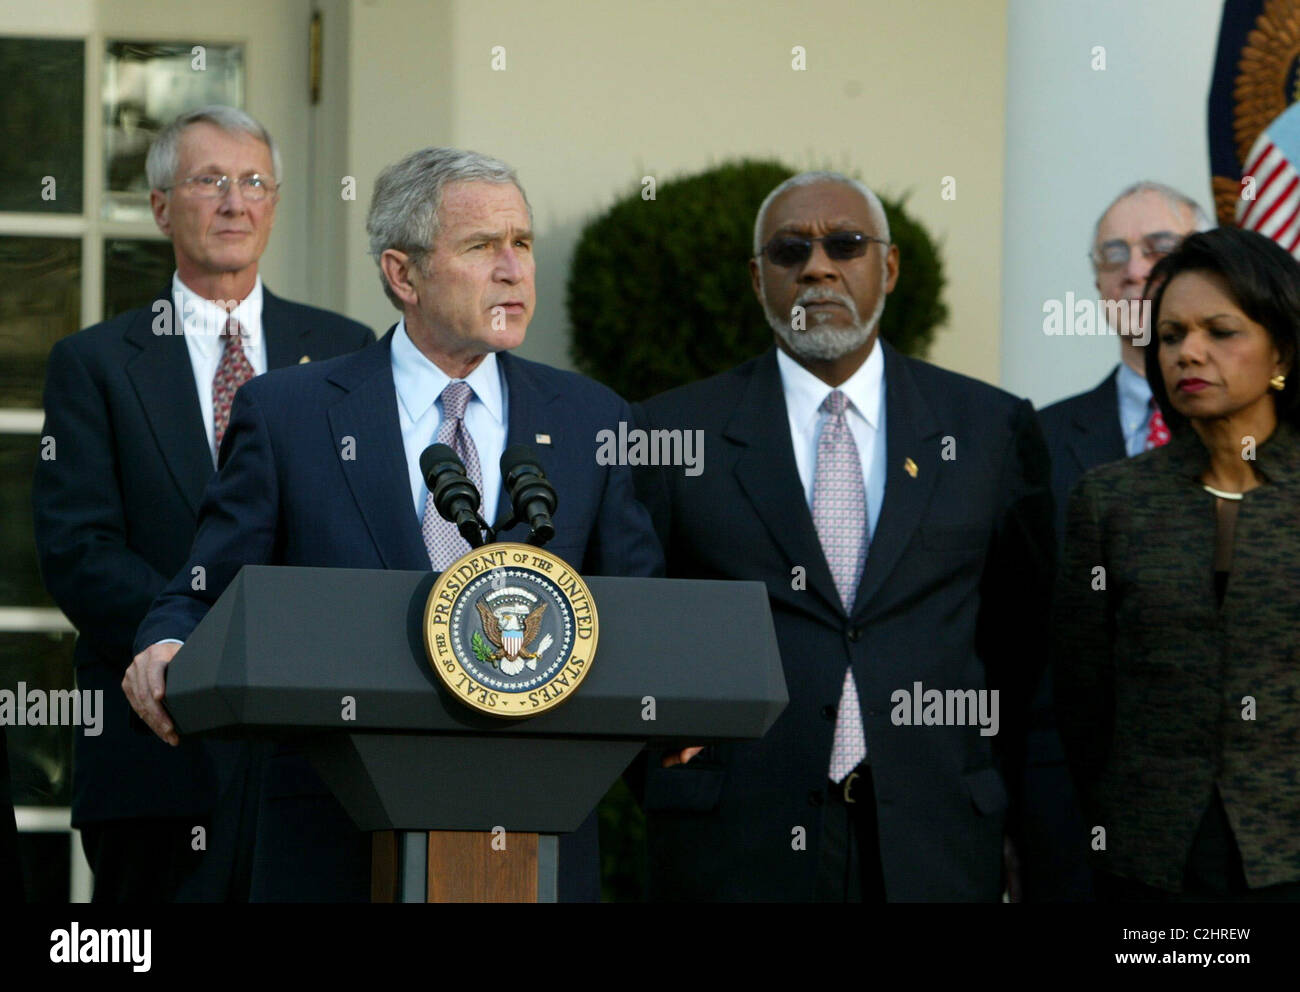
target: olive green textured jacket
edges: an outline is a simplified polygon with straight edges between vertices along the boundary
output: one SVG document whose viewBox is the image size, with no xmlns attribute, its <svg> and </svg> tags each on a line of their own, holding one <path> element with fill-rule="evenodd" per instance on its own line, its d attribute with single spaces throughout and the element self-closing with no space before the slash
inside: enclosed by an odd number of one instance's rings
<svg viewBox="0 0 1300 992">
<path fill-rule="evenodd" d="M 1196 831 L 1217 783 L 1252 888 L 1300 880 L 1300 430 L 1283 423 L 1255 452 L 1255 466 L 1265 482 L 1240 501 L 1230 576 L 1221 609 L 1213 585 L 1216 503 L 1197 479 L 1209 464 L 1208 452 L 1189 426 L 1163 448 L 1095 469 L 1083 477 L 1069 499 L 1064 558 L 1058 577 L 1053 620 L 1053 661 L 1059 728 L 1092 838 L 1094 866 L 1168 891 L 1179 892 Z"/>
</svg>

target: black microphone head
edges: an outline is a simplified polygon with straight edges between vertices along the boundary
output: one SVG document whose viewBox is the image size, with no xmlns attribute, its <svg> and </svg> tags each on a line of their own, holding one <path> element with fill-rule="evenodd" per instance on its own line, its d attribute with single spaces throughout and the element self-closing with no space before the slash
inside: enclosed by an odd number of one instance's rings
<svg viewBox="0 0 1300 992">
<path fill-rule="evenodd" d="M 530 468 L 533 473 L 545 479 L 545 473 L 533 449 L 527 445 L 521 444 L 515 444 L 505 449 L 501 456 L 499 464 L 502 478 L 506 480 L 519 468 Z"/>
<path fill-rule="evenodd" d="M 427 447 L 420 455 L 419 464 L 422 476 L 427 480 L 431 472 L 437 467 L 445 464 L 449 464 L 463 475 L 466 470 L 460 458 L 450 446 L 442 443 L 436 443 Z"/>
</svg>

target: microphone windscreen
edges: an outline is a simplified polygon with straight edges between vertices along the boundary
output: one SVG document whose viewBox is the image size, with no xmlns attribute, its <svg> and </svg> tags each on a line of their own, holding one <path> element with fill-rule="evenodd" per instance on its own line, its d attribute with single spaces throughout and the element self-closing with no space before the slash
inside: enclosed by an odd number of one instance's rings
<svg viewBox="0 0 1300 992">
<path fill-rule="evenodd" d="M 464 466 L 460 459 L 449 445 L 436 443 L 426 448 L 420 455 L 419 463 L 422 476 L 427 479 L 433 469 L 437 466 L 444 463 L 451 463 L 463 475 L 465 471 Z"/>
<path fill-rule="evenodd" d="M 502 479 L 508 479 L 515 468 L 525 464 L 537 469 L 538 473 L 544 475 L 542 468 L 533 449 L 523 444 L 516 444 L 507 448 L 503 453 L 499 462 Z"/>
</svg>

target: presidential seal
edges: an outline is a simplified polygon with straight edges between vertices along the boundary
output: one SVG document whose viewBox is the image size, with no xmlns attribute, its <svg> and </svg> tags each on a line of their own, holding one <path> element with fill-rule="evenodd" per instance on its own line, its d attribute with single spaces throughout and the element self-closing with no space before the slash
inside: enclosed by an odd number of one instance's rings
<svg viewBox="0 0 1300 992">
<path fill-rule="evenodd" d="M 448 690 L 466 705 L 498 717 L 516 718 L 531 716 L 552 708 L 569 698 L 589 672 L 598 640 L 598 617 L 587 585 L 565 561 L 535 546 L 513 543 L 487 544 L 462 556 L 442 573 L 429 595 L 424 616 L 424 641 L 432 667 Z"/>
</svg>

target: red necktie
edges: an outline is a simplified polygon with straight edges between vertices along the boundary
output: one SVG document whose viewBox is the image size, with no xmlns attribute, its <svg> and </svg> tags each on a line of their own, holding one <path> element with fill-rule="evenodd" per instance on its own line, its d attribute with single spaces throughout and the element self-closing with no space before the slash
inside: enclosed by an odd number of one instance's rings
<svg viewBox="0 0 1300 992">
<path fill-rule="evenodd" d="M 220 446 L 228 425 L 233 397 L 238 388 L 255 375 L 243 346 L 243 329 L 235 318 L 229 317 L 222 334 L 224 345 L 222 355 L 213 381 L 214 449 L 219 451 Z"/>
<path fill-rule="evenodd" d="M 1148 432 L 1145 444 L 1145 450 L 1150 450 L 1167 444 L 1170 439 L 1170 432 L 1166 424 L 1159 407 L 1153 397 L 1150 401 L 1151 412 L 1148 424 Z"/>
</svg>

